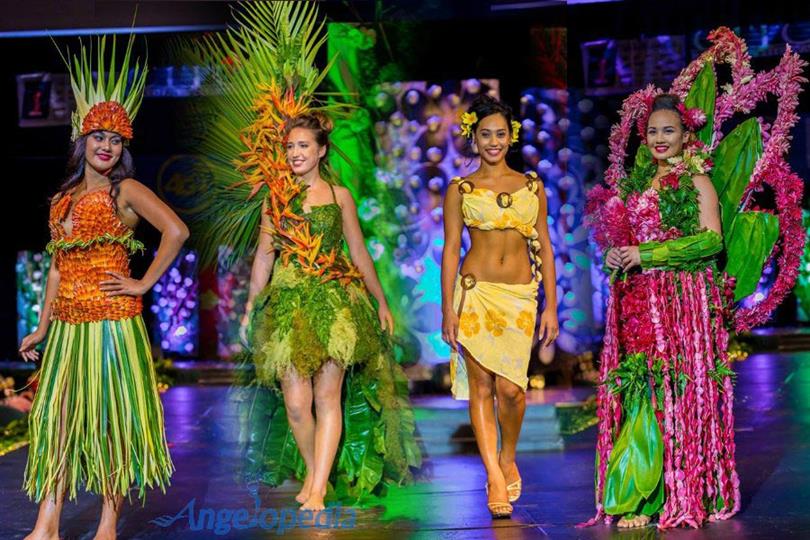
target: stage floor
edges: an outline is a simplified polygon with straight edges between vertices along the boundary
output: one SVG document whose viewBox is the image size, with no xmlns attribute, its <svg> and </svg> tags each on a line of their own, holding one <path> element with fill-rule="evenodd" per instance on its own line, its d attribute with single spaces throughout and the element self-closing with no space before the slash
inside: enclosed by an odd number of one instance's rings
<svg viewBox="0 0 810 540">
<path fill-rule="evenodd" d="M 573 527 L 593 514 L 593 452 L 595 428 L 565 439 L 565 450 L 520 454 L 518 460 L 524 481 L 524 491 L 511 520 L 491 521 L 485 506 L 483 469 L 476 455 L 441 455 L 426 460 L 428 478 L 415 486 L 394 490 L 375 506 L 357 510 L 352 528 L 265 530 L 258 528 L 227 531 L 229 525 L 243 523 L 230 512 L 244 507 L 252 515 L 257 502 L 268 520 L 272 520 L 271 508 L 282 516 L 284 508 L 292 512 L 296 485 L 290 483 L 277 490 L 260 489 L 258 500 L 234 479 L 239 457 L 234 411 L 227 398 L 227 386 L 188 386 L 171 388 L 164 396 L 168 434 L 176 469 L 172 486 L 167 493 L 149 492 L 146 506 L 126 505 L 119 526 L 120 538 L 268 538 L 282 535 L 289 538 L 380 539 L 459 539 L 602 538 L 645 539 L 661 536 L 654 528 L 624 533 L 603 525 L 580 530 Z M 665 533 L 668 539 L 810 538 L 810 369 L 810 353 L 755 354 L 736 366 L 738 376 L 736 400 L 738 461 L 743 497 L 741 514 L 729 521 L 711 524 L 699 531 L 678 530 Z M 0 458 L 0 499 L 4 508 L 0 539 L 23 538 L 36 519 L 36 508 L 20 490 L 27 450 L 23 448 Z M 75 503 L 66 504 L 61 532 L 64 538 L 91 538 L 99 510 L 98 498 L 85 494 Z M 203 507 L 221 511 L 219 534 L 198 515 Z M 344 508 L 332 523 L 349 526 L 353 516 Z M 181 512 L 194 500 L 193 521 L 203 530 L 190 530 L 188 512 Z M 579 393 L 535 395 L 533 401 L 540 403 L 556 396 L 583 396 Z"/>
</svg>

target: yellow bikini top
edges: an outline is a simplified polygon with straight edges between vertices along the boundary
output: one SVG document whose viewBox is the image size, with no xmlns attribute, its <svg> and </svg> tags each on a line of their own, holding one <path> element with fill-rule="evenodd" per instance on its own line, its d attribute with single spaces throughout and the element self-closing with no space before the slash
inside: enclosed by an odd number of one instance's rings
<svg viewBox="0 0 810 540">
<path fill-rule="evenodd" d="M 481 188 L 476 188 L 470 180 L 455 177 L 451 180 L 451 184 L 455 184 L 462 195 L 462 213 L 465 225 L 470 228 L 476 228 L 482 230 L 495 230 L 514 229 L 529 240 L 536 239 L 538 235 L 535 226 L 539 209 L 539 203 L 536 195 L 539 183 L 536 173 L 530 172 L 526 174 L 527 181 L 524 187 L 512 193 L 502 192 L 497 194 L 492 190 Z"/>
<path fill-rule="evenodd" d="M 541 281 L 539 249 L 538 233 L 535 226 L 539 211 L 539 202 L 536 194 L 540 184 L 536 173 L 532 171 L 526 174 L 527 181 L 524 187 L 512 193 L 505 192 L 497 193 L 488 189 L 476 188 L 470 180 L 455 177 L 451 179 L 451 184 L 456 185 L 462 196 L 461 208 L 464 222 L 467 227 L 482 230 L 499 230 L 514 229 L 527 239 L 533 274 L 537 282 Z"/>
</svg>

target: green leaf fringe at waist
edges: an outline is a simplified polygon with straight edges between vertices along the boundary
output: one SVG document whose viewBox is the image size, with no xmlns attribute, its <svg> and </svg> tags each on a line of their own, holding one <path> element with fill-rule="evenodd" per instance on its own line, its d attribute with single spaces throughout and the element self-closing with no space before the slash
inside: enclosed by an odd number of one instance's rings
<svg viewBox="0 0 810 540">
<path fill-rule="evenodd" d="M 53 240 L 48 243 L 45 250 L 52 255 L 56 251 L 66 251 L 77 248 L 80 249 L 85 249 L 97 244 L 119 244 L 124 246 L 131 253 L 144 252 L 145 248 L 144 244 L 134 238 L 134 232 L 130 231 L 121 236 L 117 236 L 109 233 L 88 239 L 67 239 Z"/>
</svg>

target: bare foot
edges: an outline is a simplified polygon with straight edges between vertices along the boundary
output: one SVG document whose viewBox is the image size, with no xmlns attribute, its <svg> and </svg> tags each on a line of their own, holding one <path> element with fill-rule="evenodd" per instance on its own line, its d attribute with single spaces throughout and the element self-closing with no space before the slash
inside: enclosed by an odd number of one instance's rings
<svg viewBox="0 0 810 540">
<path fill-rule="evenodd" d="M 44 526 L 40 527 L 35 526 L 34 530 L 30 534 L 26 536 L 24 540 L 59 540 L 58 529 L 53 529 Z"/>
<path fill-rule="evenodd" d="M 650 517 L 645 515 L 640 515 L 636 516 L 632 515 L 626 515 L 621 518 L 617 524 L 617 528 L 639 528 L 646 527 L 650 521 Z"/>
<path fill-rule="evenodd" d="M 307 472 L 301 491 L 296 495 L 295 499 L 298 503 L 303 504 L 309 499 L 312 483 L 312 475 Z"/>
<path fill-rule="evenodd" d="M 300 510 L 305 510 L 320 511 L 325 509 L 324 500 L 325 495 L 325 491 L 318 492 L 313 490 L 310 494 L 307 500 L 304 502 L 300 508 Z"/>
</svg>

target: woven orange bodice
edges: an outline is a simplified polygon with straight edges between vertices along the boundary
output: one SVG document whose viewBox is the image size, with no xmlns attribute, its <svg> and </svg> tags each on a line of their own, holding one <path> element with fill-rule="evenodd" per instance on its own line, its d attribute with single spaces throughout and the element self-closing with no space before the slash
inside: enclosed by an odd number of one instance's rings
<svg viewBox="0 0 810 540">
<path fill-rule="evenodd" d="M 142 244 L 133 238 L 133 230 L 123 223 L 118 216 L 111 197 L 107 190 L 97 190 L 80 196 L 73 206 L 70 221 L 72 225 L 69 237 L 63 225 L 70 211 L 73 197 L 69 194 L 64 195 L 51 206 L 49 225 L 52 239 L 47 248 L 53 256 L 53 261 L 60 274 L 59 286 L 53 309 L 53 318 L 72 324 L 105 320 L 117 320 L 129 318 L 140 314 L 142 310 L 142 301 L 140 297 L 126 296 L 109 296 L 100 289 L 100 282 L 111 278 L 108 271 L 130 276 L 129 256 L 132 251 L 143 249 Z"/>
</svg>

